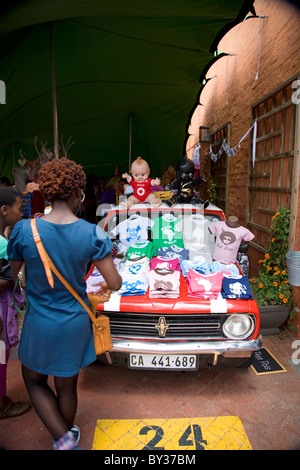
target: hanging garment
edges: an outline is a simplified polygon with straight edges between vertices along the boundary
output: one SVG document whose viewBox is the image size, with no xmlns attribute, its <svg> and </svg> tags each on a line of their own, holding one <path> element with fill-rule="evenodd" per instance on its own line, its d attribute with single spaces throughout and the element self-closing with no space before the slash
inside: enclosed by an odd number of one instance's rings
<svg viewBox="0 0 300 470">
<path fill-rule="evenodd" d="M 12 171 L 12 173 L 14 177 L 14 181 L 16 190 L 21 193 L 26 191 L 26 182 L 27 176 L 29 171 L 27 167 L 14 167 Z"/>
<path fill-rule="evenodd" d="M 19 195 L 21 199 L 22 205 L 22 210 L 23 218 L 27 218 L 31 216 L 32 207 L 31 205 L 31 201 L 33 197 L 33 194 L 30 192 L 26 191 L 24 192 L 20 192 Z"/>
<path fill-rule="evenodd" d="M 192 160 L 194 164 L 195 170 L 200 170 L 200 154 L 201 144 L 199 143 L 195 144 L 195 145 L 193 153 Z"/>
<path fill-rule="evenodd" d="M 215 162 L 220 158 L 223 152 L 225 152 L 228 156 L 233 157 L 231 156 L 236 156 L 237 152 L 237 147 L 239 147 L 239 149 L 242 142 L 248 135 L 251 131 L 253 129 L 252 155 L 252 157 L 253 165 L 254 167 L 256 155 L 256 149 L 257 127 L 257 122 L 256 118 L 254 122 L 252 125 L 249 130 L 245 133 L 236 146 L 232 148 L 230 148 L 226 142 L 226 140 L 224 139 L 220 148 L 216 154 L 213 151 L 211 145 L 209 154 L 212 161 Z"/>
</svg>

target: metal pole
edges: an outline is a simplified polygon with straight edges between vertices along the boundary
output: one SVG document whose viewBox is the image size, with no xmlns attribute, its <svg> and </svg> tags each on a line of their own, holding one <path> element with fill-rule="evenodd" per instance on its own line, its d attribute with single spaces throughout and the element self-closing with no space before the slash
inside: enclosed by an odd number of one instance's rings
<svg viewBox="0 0 300 470">
<path fill-rule="evenodd" d="M 296 251 L 299 247 L 299 241 L 296 248 L 295 246 L 299 238 L 299 233 L 296 238 L 297 216 L 299 208 L 299 192 L 300 170 L 300 105 L 298 102 L 295 106 L 295 129 L 294 152 L 294 166 L 292 176 L 292 182 L 291 205 L 290 221 L 289 240 L 289 248 Z"/>
<path fill-rule="evenodd" d="M 132 113 L 130 113 L 129 118 L 129 174 L 130 172 L 132 156 Z"/>
<path fill-rule="evenodd" d="M 54 26 L 52 21 L 49 26 L 50 26 L 50 36 L 51 58 L 51 73 L 52 95 L 52 99 L 53 121 L 54 143 L 54 154 L 56 159 L 59 159 L 59 150 L 58 127 L 57 107 L 56 86 L 56 81 L 55 64 L 54 41 Z"/>
</svg>

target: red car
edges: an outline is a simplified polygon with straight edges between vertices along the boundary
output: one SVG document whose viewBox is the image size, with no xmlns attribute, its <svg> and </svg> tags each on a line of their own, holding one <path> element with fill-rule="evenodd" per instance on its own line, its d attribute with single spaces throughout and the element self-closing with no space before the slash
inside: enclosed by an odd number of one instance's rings
<svg viewBox="0 0 300 470">
<path fill-rule="evenodd" d="M 180 270 L 176 278 L 179 282 L 177 295 L 169 297 L 164 290 L 165 283 L 156 285 L 157 289 L 143 284 L 143 280 L 151 277 L 148 272 L 135 276 L 142 290 L 134 290 L 131 283 L 129 290 L 124 290 L 125 280 L 121 292 L 112 294 L 109 301 L 98 305 L 97 310 L 109 317 L 113 344 L 113 349 L 106 354 L 108 362 L 118 364 L 127 364 L 128 368 L 175 370 L 194 370 L 203 365 L 216 365 L 219 360 L 229 359 L 239 366 L 249 364 L 252 353 L 262 347 L 262 340 L 259 334 L 260 324 L 259 310 L 255 299 L 223 298 L 219 295 L 217 299 L 194 297 L 190 295 L 186 273 Z M 175 244 L 185 236 L 189 238 L 192 248 L 196 238 L 201 245 L 201 253 L 211 257 L 214 245 L 214 238 L 207 229 L 212 222 L 226 220 L 223 211 L 211 204 L 203 211 L 191 204 L 179 205 L 168 207 L 163 204 L 157 208 L 144 204 L 137 204 L 129 211 L 115 207 L 109 210 L 102 222 L 102 226 L 114 243 L 121 239 L 125 257 L 121 263 L 121 270 L 124 270 L 127 249 L 132 243 L 137 234 L 144 230 L 143 244 L 146 232 L 148 241 L 155 244 L 157 237 L 164 236 L 168 247 L 172 241 L 172 235 L 164 226 L 156 224 L 163 219 L 176 221 L 178 225 L 175 235 Z M 191 230 L 187 222 L 191 216 L 202 220 L 201 230 Z M 87 284 L 94 269 L 92 265 L 87 277 Z M 237 270 L 242 274 L 241 268 L 236 261 Z M 162 292 L 161 296 L 155 296 L 154 292 Z M 137 223 L 130 227 L 131 220 Z"/>
</svg>

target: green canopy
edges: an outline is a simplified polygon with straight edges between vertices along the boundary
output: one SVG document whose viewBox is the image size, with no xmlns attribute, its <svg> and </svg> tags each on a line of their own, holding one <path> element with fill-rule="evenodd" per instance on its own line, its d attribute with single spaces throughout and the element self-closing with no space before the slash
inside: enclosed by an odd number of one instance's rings
<svg viewBox="0 0 300 470">
<path fill-rule="evenodd" d="M 116 0 L 112 2 L 100 0 L 12 0 L 1 7 L 0 30 L 0 78 L 6 85 L 6 104 L 0 104 L 0 175 L 11 176 L 11 168 L 18 162 L 20 148 L 28 161 L 37 159 L 34 141 L 47 143 L 47 147 L 54 148 L 53 119 L 53 103 L 57 105 L 59 143 L 74 142 L 69 151 L 69 157 L 82 164 L 87 174 L 110 177 L 118 164 L 124 171 L 128 171 L 130 156 L 133 160 L 140 155 L 149 162 L 152 177 L 159 176 L 166 165 L 175 165 L 184 154 L 191 114 L 199 102 L 202 77 L 212 60 L 220 38 L 233 26 L 244 19 L 250 10 L 253 14 L 253 1 L 189 0 Z M 52 78 L 55 69 L 56 97 L 53 102 Z M 50 55 L 53 43 L 54 56 Z"/>
</svg>

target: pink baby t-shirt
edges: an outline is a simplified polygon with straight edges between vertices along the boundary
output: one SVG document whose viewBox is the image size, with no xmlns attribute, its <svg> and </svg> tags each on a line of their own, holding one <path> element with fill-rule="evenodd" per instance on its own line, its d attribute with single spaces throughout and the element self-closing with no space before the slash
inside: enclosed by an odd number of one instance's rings
<svg viewBox="0 0 300 470">
<path fill-rule="evenodd" d="M 219 273 L 214 273 L 207 275 L 202 274 L 190 269 L 187 276 L 188 288 L 188 292 L 189 296 L 202 298 L 205 299 L 217 299 L 222 287 L 222 282 L 224 278 L 223 274 Z"/>
<path fill-rule="evenodd" d="M 150 269 L 156 269 L 160 271 L 175 271 L 175 270 L 179 271 L 181 270 L 180 266 L 179 259 L 175 257 L 171 259 L 160 256 L 158 256 L 151 259 Z"/>
<path fill-rule="evenodd" d="M 221 221 L 212 224 L 209 228 L 212 234 L 216 234 L 216 239 L 214 251 L 213 255 L 213 259 L 221 263 L 226 264 L 230 264 L 235 263 L 240 244 L 241 244 L 242 240 L 250 241 L 254 238 L 254 234 L 246 228 L 241 226 L 234 228 L 228 226 L 225 221 Z"/>
</svg>

